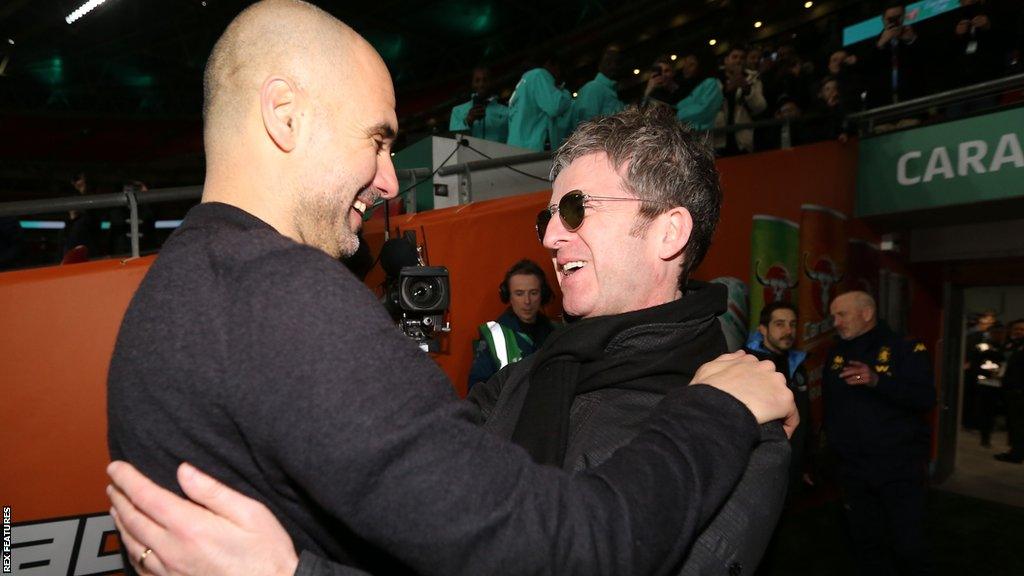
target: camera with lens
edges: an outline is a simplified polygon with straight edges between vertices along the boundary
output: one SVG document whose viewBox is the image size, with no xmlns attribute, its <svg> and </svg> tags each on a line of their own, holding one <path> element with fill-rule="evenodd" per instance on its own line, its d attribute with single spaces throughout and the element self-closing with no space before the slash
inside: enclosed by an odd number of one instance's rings
<svg viewBox="0 0 1024 576">
<path fill-rule="evenodd" d="M 414 239 L 407 236 L 401 239 L 389 240 L 382 249 L 381 258 L 386 274 L 385 306 L 404 334 L 418 343 L 426 351 L 433 351 L 437 342 L 433 338 L 436 332 L 447 332 L 451 329 L 443 319 L 450 305 L 450 283 L 448 269 L 442 266 L 423 266 L 420 262 Z"/>
</svg>

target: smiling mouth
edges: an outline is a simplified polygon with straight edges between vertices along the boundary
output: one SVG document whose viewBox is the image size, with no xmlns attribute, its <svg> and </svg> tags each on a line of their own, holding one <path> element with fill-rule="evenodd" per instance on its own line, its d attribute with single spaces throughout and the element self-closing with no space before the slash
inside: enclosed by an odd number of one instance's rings
<svg viewBox="0 0 1024 576">
<path fill-rule="evenodd" d="M 363 201 L 357 199 L 353 203 L 352 208 L 356 211 L 362 216 L 366 214 L 367 206 Z"/>
<path fill-rule="evenodd" d="M 561 265 L 561 271 L 563 275 L 567 277 L 570 276 L 578 270 L 586 266 L 586 262 L 582 261 L 571 261 Z"/>
</svg>

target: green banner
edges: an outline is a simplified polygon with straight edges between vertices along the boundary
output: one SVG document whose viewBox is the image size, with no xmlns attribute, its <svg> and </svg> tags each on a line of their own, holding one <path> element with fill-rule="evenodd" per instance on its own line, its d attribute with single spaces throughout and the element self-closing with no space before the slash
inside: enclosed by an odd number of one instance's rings
<svg viewBox="0 0 1024 576">
<path fill-rule="evenodd" d="M 856 216 L 871 216 L 1024 196 L 1024 154 L 1021 143 L 1024 126 L 1024 107 L 1011 110 L 865 139 L 860 143 L 857 185 Z"/>
<path fill-rule="evenodd" d="M 749 327 L 751 331 L 756 330 L 761 310 L 765 304 L 775 301 L 783 301 L 795 303 L 795 291 L 799 278 L 799 240 L 798 225 L 794 222 L 773 216 L 757 214 L 753 216 L 751 240 L 750 302 Z"/>
</svg>

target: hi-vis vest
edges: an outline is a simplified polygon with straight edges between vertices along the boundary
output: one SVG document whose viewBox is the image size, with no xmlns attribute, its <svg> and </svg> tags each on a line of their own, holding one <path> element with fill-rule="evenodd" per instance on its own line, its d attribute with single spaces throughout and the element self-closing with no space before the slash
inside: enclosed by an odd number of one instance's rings
<svg viewBox="0 0 1024 576">
<path fill-rule="evenodd" d="M 482 337 L 487 342 L 491 356 L 499 370 L 509 364 L 517 362 L 522 359 L 523 355 L 518 343 L 515 331 L 497 322 L 490 321 L 478 326 Z M 530 340 L 528 336 L 521 335 L 526 340 Z"/>
</svg>

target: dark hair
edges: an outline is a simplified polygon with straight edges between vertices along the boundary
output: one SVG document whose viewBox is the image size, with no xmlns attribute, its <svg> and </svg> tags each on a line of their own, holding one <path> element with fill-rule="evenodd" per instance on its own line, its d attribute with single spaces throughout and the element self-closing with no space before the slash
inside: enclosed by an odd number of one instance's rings
<svg viewBox="0 0 1024 576">
<path fill-rule="evenodd" d="M 1007 326 L 1012 329 L 1015 325 L 1022 323 L 1024 323 L 1024 318 L 1018 318 L 1008 323 Z"/>
<path fill-rule="evenodd" d="M 770 323 L 772 314 L 778 310 L 791 310 L 796 317 L 798 314 L 797 308 L 792 303 L 784 301 L 777 301 L 768 304 L 763 307 L 760 314 L 759 325 L 767 327 Z"/>
<path fill-rule="evenodd" d="M 582 123 L 556 152 L 552 161 L 551 180 L 578 158 L 595 153 L 605 153 L 616 170 L 628 165 L 621 184 L 624 191 L 638 198 L 652 201 L 642 203 L 631 234 L 642 236 L 653 218 L 674 206 L 688 209 L 693 222 L 693 229 L 685 249 L 678 285 L 684 286 L 690 272 L 698 266 L 706 254 L 719 219 L 722 194 L 713 152 L 704 138 L 677 120 L 673 111 L 665 106 L 649 106 L 643 109 L 631 106 L 621 112 Z"/>
<path fill-rule="evenodd" d="M 537 277 L 541 283 L 541 304 L 546 305 L 550 300 L 552 296 L 552 291 L 545 274 L 539 265 L 533 261 L 528 259 L 524 259 L 515 263 L 507 271 L 503 280 L 499 286 L 499 296 L 503 304 L 508 304 L 511 295 L 509 285 L 510 278 L 515 275 L 532 275 Z"/>
</svg>

